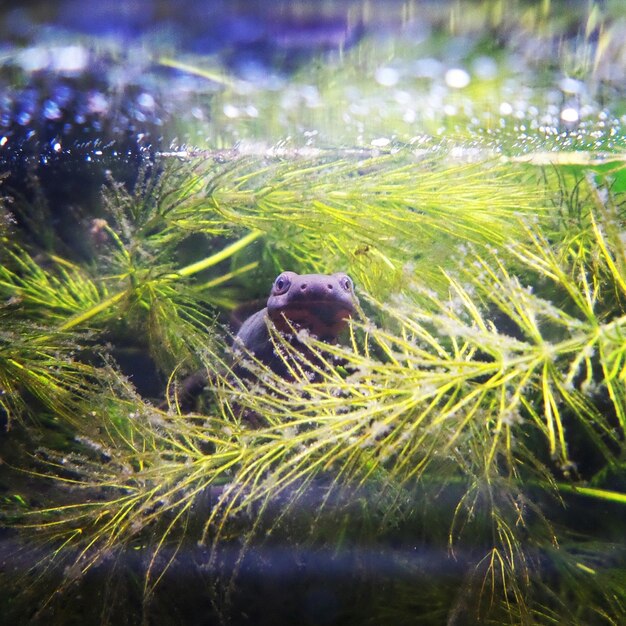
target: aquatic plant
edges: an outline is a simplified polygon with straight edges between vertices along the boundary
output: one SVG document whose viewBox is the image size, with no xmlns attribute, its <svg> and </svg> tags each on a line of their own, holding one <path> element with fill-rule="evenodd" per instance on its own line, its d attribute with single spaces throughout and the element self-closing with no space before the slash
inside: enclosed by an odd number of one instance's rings
<svg viewBox="0 0 626 626">
<path fill-rule="evenodd" d="M 277 537 L 293 550 L 329 548 L 336 555 L 356 553 L 359 547 L 417 544 L 435 549 L 436 564 L 391 551 L 389 561 L 401 576 L 386 581 L 394 607 L 377 595 L 366 606 L 395 623 L 425 609 L 433 623 L 454 622 L 464 613 L 501 623 L 548 623 L 565 610 L 572 625 L 598 619 L 618 624 L 626 603 L 619 576 L 625 560 L 615 541 L 624 525 L 607 519 L 592 536 L 581 520 L 563 517 L 562 504 L 577 508 L 580 498 L 592 498 L 620 511 L 626 496 L 610 482 L 624 473 L 626 252 L 623 206 L 596 178 L 546 175 L 544 194 L 536 194 L 536 172 L 526 166 L 443 163 L 432 157 L 413 160 L 390 155 L 359 161 L 285 162 L 235 158 L 227 162 L 166 165 L 162 176 L 143 180 L 132 193 L 111 182 L 102 219 L 95 224 L 94 260 L 79 263 L 49 252 L 42 261 L 5 236 L 0 274 L 3 326 L 0 360 L 1 402 L 11 420 L 36 407 L 14 432 L 20 448 L 3 455 L 26 486 L 6 501 L 4 517 L 25 534 L 38 555 L 23 578 L 27 598 L 51 578 L 66 597 L 92 573 L 136 559 L 132 571 L 146 615 L 168 601 L 155 592 L 183 567 L 195 567 L 208 577 L 199 588 L 224 613 L 235 610 L 238 584 L 259 548 Z M 253 379 L 239 377 L 227 351 L 228 336 L 214 321 L 215 306 L 232 306 L 238 291 L 219 293 L 216 285 L 270 281 L 278 267 L 317 271 L 348 270 L 356 279 L 363 309 L 342 345 L 330 346 L 304 335 L 312 356 L 302 356 L 278 333 L 272 337 L 291 375 L 288 382 L 248 357 Z M 142 398 L 113 360 L 111 343 L 127 344 L 129 335 L 146 346 L 165 374 L 183 363 L 206 368 L 210 388 L 202 412 L 181 415 L 174 395 L 166 411 Z M 367 558 L 350 576 L 364 588 L 386 577 Z M 426 583 L 426 570 L 454 564 L 453 585 Z M 569 607 L 569 594 L 586 589 L 588 604 Z"/>
</svg>

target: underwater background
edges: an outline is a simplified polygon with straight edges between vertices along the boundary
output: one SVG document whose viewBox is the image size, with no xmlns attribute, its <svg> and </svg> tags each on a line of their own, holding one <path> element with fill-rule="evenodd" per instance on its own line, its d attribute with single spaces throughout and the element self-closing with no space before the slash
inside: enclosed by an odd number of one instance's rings
<svg viewBox="0 0 626 626">
<path fill-rule="evenodd" d="M 0 613 L 10 624 L 312 624 L 515 624 L 618 625 L 626 623 L 626 10 L 623 0 L 307 1 L 31 1 L 0 6 Z M 264 306 L 273 281 L 282 270 L 352 276 L 358 308 L 337 345 L 298 332 L 303 351 L 276 331 L 271 340 L 288 376 L 249 356 L 243 371 L 230 345 L 243 319 Z M 183 402 L 185 379 L 200 371 L 205 388 L 190 407 Z"/>
</svg>

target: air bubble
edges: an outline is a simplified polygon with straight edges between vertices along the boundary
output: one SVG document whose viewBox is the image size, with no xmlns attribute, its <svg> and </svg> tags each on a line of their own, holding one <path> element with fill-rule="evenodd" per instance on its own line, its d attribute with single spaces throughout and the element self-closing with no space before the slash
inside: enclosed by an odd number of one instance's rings
<svg viewBox="0 0 626 626">
<path fill-rule="evenodd" d="M 239 112 L 238 108 L 233 105 L 229 104 L 225 104 L 223 107 L 223 112 L 226 117 L 230 119 L 233 119 L 238 117 L 239 116 Z"/>
<path fill-rule="evenodd" d="M 392 68 L 386 67 L 381 67 L 376 70 L 375 75 L 375 80 L 381 85 L 386 87 L 390 87 L 395 85 L 398 83 L 400 76 L 398 71 Z"/>
<path fill-rule="evenodd" d="M 30 113 L 26 111 L 22 111 L 17 117 L 17 121 L 19 125 L 24 126 L 29 124 L 32 118 Z"/>
<path fill-rule="evenodd" d="M 579 114 L 578 110 L 572 107 L 566 107 L 561 111 L 560 116 L 564 122 L 573 123 L 577 122 L 579 119 Z"/>
<path fill-rule="evenodd" d="M 469 85 L 471 79 L 468 72 L 461 68 L 450 68 L 445 74 L 444 80 L 448 86 L 457 89 L 461 89 Z"/>
<path fill-rule="evenodd" d="M 43 106 L 43 114 L 46 119 L 51 120 L 57 120 L 61 118 L 62 114 L 61 110 L 57 104 L 57 103 L 51 100 L 46 100 Z"/>
<path fill-rule="evenodd" d="M 88 102 L 87 106 L 90 113 L 99 114 L 106 113 L 109 106 L 108 101 L 104 95 L 100 92 L 92 92 L 88 98 Z"/>
<path fill-rule="evenodd" d="M 380 138 L 377 138 L 371 141 L 371 145 L 375 147 L 384 147 L 390 144 L 390 139 L 383 137 Z"/>
<path fill-rule="evenodd" d="M 570 78 L 564 78 L 559 82 L 559 86 L 561 90 L 565 93 L 570 94 L 577 94 L 581 93 L 584 89 L 583 83 L 577 80 Z"/>
</svg>

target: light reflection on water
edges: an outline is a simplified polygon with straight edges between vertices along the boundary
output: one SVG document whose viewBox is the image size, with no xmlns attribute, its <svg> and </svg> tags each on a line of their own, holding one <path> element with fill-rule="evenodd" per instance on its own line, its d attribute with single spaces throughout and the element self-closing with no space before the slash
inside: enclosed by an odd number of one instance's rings
<svg viewBox="0 0 626 626">
<path fill-rule="evenodd" d="M 74 2 L 67 0 L 41 16 L 35 8 L 8 11 L 7 43 L 0 75 L 5 71 L 5 94 L 0 105 L 0 131 L 6 139 L 5 150 L 17 150 L 31 129 L 46 144 L 53 129 L 77 143 L 78 137 L 116 139 L 126 131 L 144 135 L 152 146 L 161 149 L 185 142 L 201 148 L 255 138 L 270 144 L 288 137 L 297 146 L 305 142 L 304 133 L 315 132 L 317 145 L 370 145 L 374 140 L 405 143 L 420 133 L 485 143 L 515 153 L 538 149 L 613 149 L 621 132 L 620 93 L 626 78 L 618 61 L 621 22 L 614 20 L 610 42 L 604 29 L 596 38 L 572 27 L 559 33 L 526 32 L 514 19 L 502 18 L 501 33 L 489 41 L 488 22 L 477 5 L 474 20 L 446 22 L 456 11 L 454 3 L 419 7 L 413 2 L 393 2 L 384 12 L 351 2 L 328 4 L 327 11 L 315 16 L 305 3 L 264 13 L 255 5 L 202 9 L 202 3 L 189 2 L 176 14 L 166 2 L 128 3 L 122 12 L 113 12 L 94 3 L 93 12 L 74 12 Z M 194 34 L 204 30 L 204 41 L 214 32 L 209 57 L 190 56 Z M 565 58 L 564 40 L 574 50 L 588 52 L 573 76 Z M 17 71 L 33 86 L 13 85 L 9 72 Z M 578 134 L 556 141 L 561 132 Z M 179 67 L 168 71 L 161 60 Z M 609 117 L 606 126 L 600 118 L 602 113 Z"/>
</svg>

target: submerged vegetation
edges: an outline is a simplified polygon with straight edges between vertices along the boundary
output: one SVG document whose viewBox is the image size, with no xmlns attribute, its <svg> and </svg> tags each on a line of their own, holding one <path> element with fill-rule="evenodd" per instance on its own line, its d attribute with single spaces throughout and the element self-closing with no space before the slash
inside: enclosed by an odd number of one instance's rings
<svg viewBox="0 0 626 626">
<path fill-rule="evenodd" d="M 111 181 L 103 216 L 84 226 L 94 238 L 92 259 L 79 261 L 50 251 L 34 254 L 3 234 L 1 376 L 9 447 L 3 454 L 17 481 L 5 499 L 5 519 L 26 542 L 15 562 L 22 599 L 13 602 L 21 611 L 36 596 L 40 619 L 52 619 L 57 594 L 44 598 L 51 585 L 75 601 L 100 576 L 109 581 L 111 598 L 121 591 L 142 598 L 144 617 L 191 611 L 170 589 L 181 576 L 195 591 L 196 608 L 237 619 L 243 597 L 254 616 L 254 596 L 240 591 L 252 573 L 273 575 L 271 550 L 290 548 L 295 570 L 302 554 L 326 552 L 325 568 L 350 567 L 351 595 L 381 583 L 387 592 L 371 596 L 364 614 L 396 623 L 423 612 L 432 623 L 457 623 L 462 612 L 500 623 L 552 623 L 556 614 L 573 624 L 618 623 L 625 613 L 623 534 L 626 337 L 626 250 L 623 201 L 596 175 L 547 169 L 541 176 L 529 165 L 452 163 L 431 157 L 378 156 L 359 161 L 287 162 L 240 159 L 224 163 L 162 163 L 162 173 L 144 176 L 132 194 Z M 362 308 L 342 345 L 328 346 L 308 337 L 314 360 L 309 362 L 278 335 L 274 338 L 292 374 L 287 382 L 257 362 L 254 383 L 229 372 L 228 331 L 215 315 L 260 284 L 264 287 L 284 267 L 323 273 L 345 268 L 357 281 Z M 181 415 L 173 398 L 167 411 L 140 394 L 123 372 L 133 373 L 119 348 L 123 344 L 146 346 L 164 381 L 203 365 L 210 385 L 200 412 Z M 586 513 L 585 499 L 603 503 L 614 516 Z M 254 427 L 239 416 L 252 412 L 260 418 Z M 585 602 L 572 604 L 571 593 L 585 593 Z M 439 585 L 428 577 L 432 570 L 443 572 Z M 204 248 L 202 259 L 188 256 Z"/>
<path fill-rule="evenodd" d="M 361 44 L 357 19 L 379 19 L 374 3 L 353 4 L 343 26 L 354 38 L 316 64 L 299 57 L 291 75 L 256 70 L 244 52 L 231 74 L 216 56 L 156 54 L 149 64 L 178 71 L 176 88 L 185 91 L 192 76 L 211 83 L 192 97 L 203 104 L 180 118 L 181 134 L 193 137 L 196 123 L 209 148 L 143 151 L 139 170 L 98 172 L 102 201 L 87 209 L 58 181 L 53 200 L 45 192 L 45 167 L 24 161 L 18 190 L 0 172 L 0 303 L 0 551 L 0 611 L 7 622 L 35 624 L 434 624 L 618 625 L 626 622 L 626 179 L 623 126 L 624 24 L 616 2 L 561 14 L 558 4 L 497 1 L 434 7 L 430 22 L 421 16 L 422 3 L 402 2 L 396 39 L 382 28 Z M 299 331 L 305 355 L 276 330 L 270 335 L 289 380 L 253 357 L 231 350 L 233 332 L 248 314 L 262 307 L 275 276 L 282 271 L 351 274 L 359 300 L 356 314 L 336 346 Z M 105 153 L 122 157 L 115 142 L 74 145 L 50 136 L 44 161 Z M 181 400 L 187 375 L 206 372 L 206 387 L 189 413 Z M 131 117 L 138 122 L 155 99 L 141 83 Z M 24 148 L 8 130 L 0 142 L 16 164 Z M 37 134 L 22 115 L 19 131 L 35 142 Z M 109 96 L 91 97 L 103 116 Z M 273 42 L 277 66 L 289 56 Z M 616 93 L 611 111 L 601 101 Z"/>
</svg>

